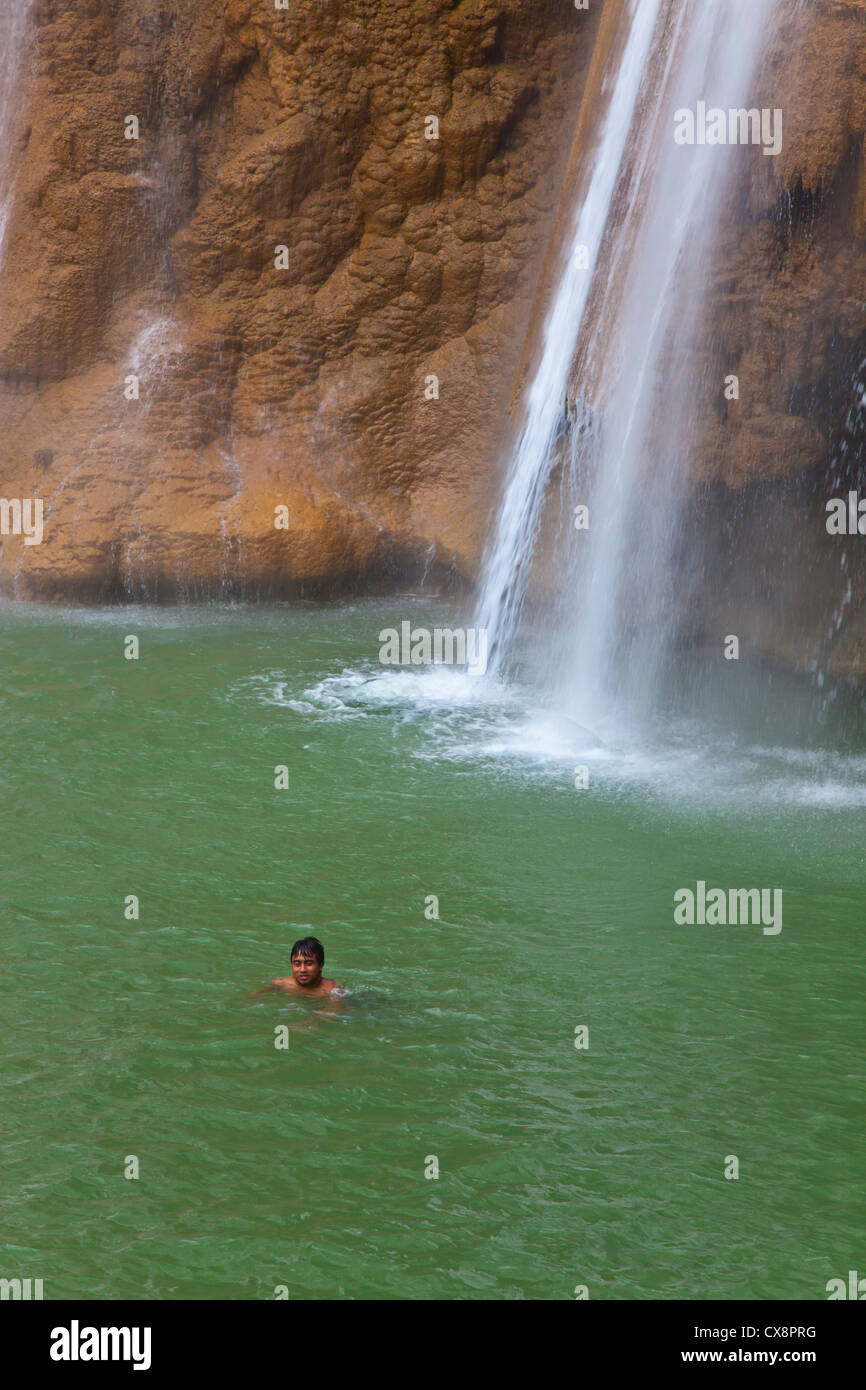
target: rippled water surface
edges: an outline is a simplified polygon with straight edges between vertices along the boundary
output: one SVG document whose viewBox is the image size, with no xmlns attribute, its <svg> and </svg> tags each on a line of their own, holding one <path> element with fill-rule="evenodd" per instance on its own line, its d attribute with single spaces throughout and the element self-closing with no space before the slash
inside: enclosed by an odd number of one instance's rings
<svg viewBox="0 0 866 1390">
<path fill-rule="evenodd" d="M 76 611 L 7 606 L 0 611 L 3 954 L 1 1276 L 43 1278 L 46 1298 L 271 1298 L 280 1284 L 295 1298 L 571 1298 L 580 1284 L 595 1298 L 824 1298 L 826 1280 L 861 1266 L 866 750 L 803 738 L 784 720 L 733 737 L 684 718 L 644 745 L 560 716 L 526 686 L 489 688 L 448 671 L 395 671 L 378 665 L 378 631 L 403 619 L 444 621 L 448 611 L 400 599 L 339 607 Z M 718 887 L 782 887 L 784 928 L 675 926 L 672 894 L 701 880 Z M 305 1003 L 246 996 L 288 964 L 290 942 L 311 930 L 325 941 L 328 972 L 350 991 L 336 1019 Z M 139 636 L 140 660 L 123 659 L 126 635 Z M 275 766 L 289 767 L 289 790 L 274 789 Z M 727 1155 L 739 1157 L 739 1181 L 724 1180 Z M 589 769 L 589 790 L 575 790 L 575 765 Z M 577 1026 L 589 1026 L 589 1050 L 574 1048 Z M 123 916 L 129 894 L 140 898 L 139 920 Z M 424 917 L 429 894 L 438 895 L 440 921 Z M 273 1046 L 279 1025 L 289 1025 L 288 1051 Z M 130 1155 L 138 1158 L 139 1179 L 123 1177 Z M 423 1176 L 435 1154 L 439 1181 Z"/>
</svg>

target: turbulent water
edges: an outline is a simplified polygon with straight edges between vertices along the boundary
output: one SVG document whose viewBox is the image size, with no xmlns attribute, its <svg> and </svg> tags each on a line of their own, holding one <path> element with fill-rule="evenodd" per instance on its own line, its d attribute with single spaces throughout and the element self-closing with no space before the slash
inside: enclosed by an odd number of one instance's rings
<svg viewBox="0 0 866 1390">
<path fill-rule="evenodd" d="M 453 612 L 405 599 L 346 607 L 84 611 L 0 607 L 0 707 L 2 711 L 4 1146 L 0 1160 L 1 1276 L 43 1278 L 46 1297 L 270 1297 L 284 1284 L 294 1298 L 571 1298 L 580 1284 L 595 1298 L 824 1298 L 826 1281 L 858 1265 L 863 1031 L 862 865 L 866 815 L 866 747 L 837 752 L 838 730 L 803 739 L 816 724 L 809 703 L 779 682 L 751 693 L 746 719 L 725 700 L 697 739 L 687 706 L 664 747 L 596 746 L 544 700 L 541 669 L 518 687 L 378 665 L 378 631 L 399 621 L 454 622 Z M 784 927 L 774 938 L 755 927 L 676 927 L 672 894 L 701 878 L 714 885 L 783 887 Z M 343 1014 L 309 1028 L 310 1006 L 245 996 L 287 966 L 290 941 L 312 930 L 325 941 L 328 971 L 350 990 Z M 574 789 L 575 761 L 592 765 L 590 790 Z M 126 635 L 139 635 L 140 660 L 123 659 Z M 275 1026 L 290 1025 L 289 1051 L 275 1049 Z M 729 1154 L 740 1158 L 739 1182 L 722 1177 Z M 289 790 L 274 789 L 276 766 L 289 767 Z M 589 1050 L 574 1049 L 578 1026 L 589 1026 Z M 139 918 L 125 917 L 129 895 L 139 898 Z M 423 1176 L 434 1154 L 440 1177 Z M 424 916 L 437 894 L 439 920 Z M 133 1155 L 140 1177 L 123 1177 Z"/>
</svg>

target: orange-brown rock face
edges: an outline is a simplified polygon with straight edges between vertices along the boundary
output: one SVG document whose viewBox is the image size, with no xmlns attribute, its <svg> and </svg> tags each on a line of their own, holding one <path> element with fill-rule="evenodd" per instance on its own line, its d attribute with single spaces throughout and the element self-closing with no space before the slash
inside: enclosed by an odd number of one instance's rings
<svg viewBox="0 0 866 1390">
<path fill-rule="evenodd" d="M 3 495 L 45 499 L 44 540 L 2 539 L 2 591 L 23 596 L 166 596 L 183 592 L 321 593 L 420 573 L 472 573 L 502 469 L 505 408 L 563 171 L 600 8 L 580 12 L 567 0 L 294 0 L 283 10 L 268 0 L 32 0 L 31 44 L 19 86 L 20 122 L 10 134 L 10 170 L 16 176 L 0 283 L 0 405 Z"/>
</svg>

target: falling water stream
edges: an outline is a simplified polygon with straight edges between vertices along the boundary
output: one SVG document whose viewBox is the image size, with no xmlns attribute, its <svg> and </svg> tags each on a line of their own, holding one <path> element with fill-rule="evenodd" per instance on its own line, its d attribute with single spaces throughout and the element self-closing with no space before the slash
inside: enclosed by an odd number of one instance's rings
<svg viewBox="0 0 866 1390">
<path fill-rule="evenodd" d="M 706 414 L 708 394 L 686 369 L 704 309 L 701 291 L 711 278 L 716 230 L 725 217 L 728 178 L 740 161 L 764 157 L 760 149 L 738 146 L 679 146 L 674 139 L 674 111 L 704 102 L 723 109 L 749 107 L 773 0 L 747 0 L 722 9 L 711 0 L 642 3 L 622 9 L 629 40 L 611 86 L 586 197 L 575 211 L 571 247 L 554 297 L 485 564 L 477 622 L 488 629 L 495 673 L 507 671 L 519 631 L 547 488 L 555 464 L 563 463 L 570 502 L 588 507 L 588 528 L 561 536 L 554 567 L 555 603 L 544 634 L 548 686 L 567 713 L 593 727 L 608 723 L 612 705 L 637 717 L 652 710 L 659 673 L 676 631 L 675 562 L 680 520 L 680 480 L 688 468 L 693 417 Z M 564 404 L 575 361 L 580 367 L 574 408 L 566 420 Z"/>
<path fill-rule="evenodd" d="M 525 422 L 519 434 L 494 539 L 488 554 L 477 624 L 490 633 L 494 669 L 501 665 L 513 640 L 522 611 L 538 518 L 554 457 L 555 446 L 561 424 L 567 380 L 600 249 L 650 53 L 662 0 L 636 6 L 631 27 L 602 123 L 602 133 L 592 156 L 593 168 L 586 197 L 576 213 L 571 253 L 567 254 L 546 328 L 540 360 L 528 393 Z M 587 256 L 579 259 L 577 252 L 586 248 Z"/>
<path fill-rule="evenodd" d="M 28 40 L 32 0 L 5 0 L 0 10 L 0 273 L 3 263 L 5 238 L 12 195 L 14 190 L 14 177 L 11 157 L 15 128 L 20 115 L 19 82 L 28 57 Z"/>
</svg>

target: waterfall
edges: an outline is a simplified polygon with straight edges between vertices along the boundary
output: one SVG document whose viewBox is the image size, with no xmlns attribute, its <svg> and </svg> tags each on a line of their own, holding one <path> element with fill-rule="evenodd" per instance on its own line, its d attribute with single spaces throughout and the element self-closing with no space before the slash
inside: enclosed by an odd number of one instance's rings
<svg viewBox="0 0 866 1390">
<path fill-rule="evenodd" d="M 596 145 L 586 196 L 574 221 L 570 244 L 545 330 L 540 360 L 528 393 L 524 419 L 517 442 L 494 537 L 487 554 L 477 625 L 490 633 L 490 670 L 498 669 L 509 650 L 519 624 L 533 552 L 539 514 L 554 457 L 554 446 L 559 432 L 568 377 L 573 360 L 577 332 L 587 305 L 592 279 L 610 209 L 662 0 L 648 0 L 638 4 Z M 587 248 L 588 262 L 578 255 L 578 248 Z"/>
<path fill-rule="evenodd" d="M 14 187 L 11 156 L 16 123 L 19 115 L 18 92 L 18 81 L 28 49 L 29 23 L 31 0 L 7 0 L 0 10 L 0 270 L 3 264 L 5 236 Z"/>
<path fill-rule="evenodd" d="M 485 555 L 477 624 L 488 629 L 492 670 L 502 673 L 512 661 L 553 469 L 562 466 L 560 533 L 550 566 L 557 596 L 542 634 L 547 685 L 567 712 L 598 727 L 615 701 L 648 710 L 675 630 L 681 518 L 680 494 L 696 413 L 709 410 L 723 383 L 702 383 L 696 376 L 705 288 L 711 277 L 717 229 L 725 222 L 728 179 L 739 161 L 765 158 L 761 148 L 732 145 L 681 145 L 674 140 L 676 110 L 751 108 L 765 27 L 775 0 L 734 0 L 722 7 L 710 0 L 636 0 L 623 5 L 618 21 L 626 36 L 611 51 L 617 66 L 599 85 L 607 103 L 596 113 L 597 133 L 570 230 L 529 388 L 521 402 L 522 416 L 502 501 Z M 569 522 L 575 505 L 584 505 L 589 529 L 576 530 Z"/>
</svg>

